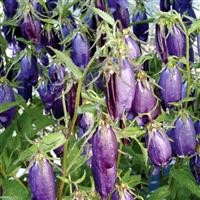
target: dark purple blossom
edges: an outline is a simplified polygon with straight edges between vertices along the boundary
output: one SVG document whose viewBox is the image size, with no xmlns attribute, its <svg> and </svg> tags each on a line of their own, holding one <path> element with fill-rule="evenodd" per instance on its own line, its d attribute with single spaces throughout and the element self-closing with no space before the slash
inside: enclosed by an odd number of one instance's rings
<svg viewBox="0 0 200 200">
<path fill-rule="evenodd" d="M 21 80 L 26 81 L 33 85 L 36 85 L 38 81 L 38 76 L 39 74 L 37 65 L 37 61 L 35 57 L 33 56 L 25 56 L 21 59 L 20 63 L 20 67 L 19 74 L 17 76 L 18 79 Z"/>
<path fill-rule="evenodd" d="M 200 157 L 198 154 L 194 156 L 190 159 L 190 168 L 193 175 L 198 185 L 199 183 L 200 185 Z"/>
<path fill-rule="evenodd" d="M 21 23 L 20 28 L 21 26 L 21 32 L 23 37 L 28 40 L 32 40 L 35 44 L 40 44 L 41 40 L 41 25 L 40 21 L 38 21 L 35 17 L 30 14 L 32 13 L 28 13 L 24 18 Z"/>
<path fill-rule="evenodd" d="M 10 103 L 15 101 L 15 98 L 14 93 L 12 89 L 9 85 L 6 85 L 0 84 L 0 105 L 4 104 L 5 103 Z M 5 111 L 0 113 L 0 122 L 2 125 L 2 126 L 6 128 L 7 127 L 11 124 L 12 121 L 15 117 L 16 111 L 16 107 L 11 107 L 11 108 Z"/>
<path fill-rule="evenodd" d="M 144 23 L 142 24 L 137 24 L 133 25 L 133 32 L 138 38 L 139 39 L 145 42 L 148 40 L 148 35 L 149 25 L 148 23 Z M 141 10 L 136 11 L 136 12 L 133 16 L 132 21 L 134 22 L 138 22 L 142 21 L 147 20 L 147 15 L 145 9 Z"/>
<path fill-rule="evenodd" d="M 3 7 L 4 13 L 7 18 L 12 18 L 16 13 L 18 6 L 18 1 L 16 0 L 4 0 L 3 3 Z"/>
<path fill-rule="evenodd" d="M 72 59 L 74 63 L 78 66 L 83 69 L 85 68 L 89 61 L 89 55 L 90 53 L 89 48 L 89 44 L 87 39 L 82 33 L 78 32 L 75 36 L 72 41 Z"/>
<path fill-rule="evenodd" d="M 160 10 L 164 12 L 168 12 L 170 9 L 171 4 L 170 0 L 160 0 Z"/>
<path fill-rule="evenodd" d="M 117 7 L 114 13 L 113 14 L 114 17 L 117 22 L 118 19 L 119 23 L 119 27 L 120 29 L 124 29 L 128 28 L 130 21 L 129 17 L 129 13 L 128 8 L 125 8 L 121 6 L 121 5 L 117 3 Z"/>
</svg>

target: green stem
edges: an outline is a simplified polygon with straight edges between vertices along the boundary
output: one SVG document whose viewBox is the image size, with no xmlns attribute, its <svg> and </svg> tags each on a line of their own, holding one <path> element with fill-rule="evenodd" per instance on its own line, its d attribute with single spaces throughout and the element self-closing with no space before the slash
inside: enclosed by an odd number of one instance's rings
<svg viewBox="0 0 200 200">
<path fill-rule="evenodd" d="M 190 52 L 189 54 L 190 46 L 190 39 L 187 28 L 186 27 L 182 20 L 181 19 L 181 24 L 183 28 L 184 34 L 185 32 L 186 42 L 186 62 L 187 78 L 188 85 L 187 88 L 187 98 L 191 97 L 190 96 L 191 90 L 191 77 L 190 62 L 189 58 L 190 56 Z M 188 102 L 185 103 L 185 108 L 189 107 L 188 106 Z"/>
<path fill-rule="evenodd" d="M 129 26 L 129 27 L 135 25 L 141 24 L 152 23 L 155 21 L 155 18 L 151 17 L 153 18 L 150 18 L 146 20 L 139 21 L 130 23 Z"/>
<path fill-rule="evenodd" d="M 63 172 L 62 176 L 65 177 L 66 177 L 67 171 L 67 154 L 68 140 L 72 134 L 74 129 L 75 125 L 78 115 L 78 109 L 80 101 L 82 85 L 87 73 L 89 70 L 92 64 L 96 57 L 96 55 L 94 55 L 90 60 L 90 61 L 86 67 L 82 76 L 78 83 L 78 86 L 76 94 L 75 108 L 74 113 L 71 124 L 69 128 L 69 131 L 66 137 L 66 141 L 64 145 L 63 165 Z M 62 193 L 64 185 L 64 182 L 61 180 L 60 179 L 59 185 L 57 197 L 58 200 L 61 200 L 62 198 Z"/>
</svg>

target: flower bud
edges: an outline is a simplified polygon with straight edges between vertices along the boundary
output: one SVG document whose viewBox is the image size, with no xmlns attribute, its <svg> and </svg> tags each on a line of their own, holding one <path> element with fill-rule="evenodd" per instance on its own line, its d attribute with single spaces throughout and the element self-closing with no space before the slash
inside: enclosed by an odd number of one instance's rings
<svg viewBox="0 0 200 200">
<path fill-rule="evenodd" d="M 146 143 L 147 144 L 148 154 L 152 163 L 156 166 L 164 166 L 169 163 L 170 159 L 171 161 L 172 151 L 171 146 L 168 138 L 164 131 L 160 128 L 152 127 L 148 132 Z"/>
<path fill-rule="evenodd" d="M 172 130 L 170 135 L 172 140 L 172 146 L 173 154 L 175 154 L 177 156 L 182 157 L 192 155 L 195 153 L 196 141 L 196 134 L 193 122 L 192 121 L 189 116 L 185 115 L 181 116 L 179 116 L 175 122 L 174 127 L 176 128 L 172 129 Z"/>
<path fill-rule="evenodd" d="M 121 119 L 122 116 L 124 112 L 128 112 L 131 108 L 135 93 L 135 76 L 131 65 L 127 58 L 123 58 L 121 64 L 121 68 L 119 73 L 114 73 L 111 71 L 108 78 L 106 88 L 106 101 L 109 113 L 115 119 Z"/>
<path fill-rule="evenodd" d="M 106 199 L 113 190 L 114 189 L 117 172 L 117 162 L 118 146 L 116 137 L 114 132 L 112 128 L 107 124 L 103 122 L 102 122 L 100 126 L 97 129 L 92 139 L 92 171 L 95 184 L 95 187 L 97 191 L 100 195 L 103 200 L 107 200 Z"/>
<path fill-rule="evenodd" d="M 139 39 L 145 42 L 148 40 L 148 35 L 149 25 L 148 23 L 144 23 L 142 24 L 137 24 L 133 25 L 133 32 L 137 37 Z M 147 17 L 145 9 L 143 10 L 138 10 L 133 16 L 132 21 L 134 22 L 138 22 L 142 21 L 147 20 Z"/>
<path fill-rule="evenodd" d="M 37 155 L 35 162 L 34 162 L 29 171 L 29 184 L 31 192 L 31 197 L 32 199 L 43 200 L 56 200 L 56 193 L 55 182 L 55 178 L 51 165 L 50 165 L 48 160 L 45 159 L 43 155 L 39 154 L 40 155 Z"/>
<path fill-rule="evenodd" d="M 0 84 L 0 105 L 4 104 L 5 103 L 10 103 L 15 101 L 15 98 L 14 93 L 12 89 L 9 85 L 6 85 Z M 0 123 L 1 123 L 4 128 L 5 126 L 5 128 L 9 126 L 14 118 L 16 113 L 16 107 L 13 107 L 5 111 L 0 113 Z"/>
<path fill-rule="evenodd" d="M 160 92 L 160 97 L 162 100 L 164 104 L 164 108 L 166 108 L 170 107 L 170 103 L 175 102 L 179 102 L 177 101 L 181 100 L 182 94 L 182 78 L 179 69 L 176 67 L 171 68 L 167 67 L 165 67 L 160 74 L 159 85 L 161 87 Z"/>
<path fill-rule="evenodd" d="M 72 41 L 72 59 L 74 63 L 78 66 L 83 69 L 85 68 L 89 61 L 89 44 L 87 38 L 79 32 L 75 35 L 75 36 Z"/>
</svg>

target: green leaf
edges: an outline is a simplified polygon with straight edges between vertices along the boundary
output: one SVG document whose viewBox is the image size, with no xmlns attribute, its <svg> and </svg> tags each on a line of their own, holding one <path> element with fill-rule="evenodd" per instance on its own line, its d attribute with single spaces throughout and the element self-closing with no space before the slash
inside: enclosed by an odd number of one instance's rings
<svg viewBox="0 0 200 200">
<path fill-rule="evenodd" d="M 171 174 L 174 179 L 183 189 L 186 188 L 192 193 L 198 197 L 199 199 L 200 197 L 200 187 L 195 183 L 194 179 L 191 174 L 187 171 L 183 169 L 175 169 L 171 171 Z"/>
<path fill-rule="evenodd" d="M 30 199 L 29 193 L 26 187 L 20 182 L 16 180 L 11 180 L 5 179 L 2 181 L 3 191 L 3 197 L 2 197 L 3 199 L 18 200 L 26 200 Z M 1 196 L 0 198 L 1 200 Z"/>
<path fill-rule="evenodd" d="M 139 184 L 141 183 L 141 175 L 133 175 L 131 174 L 131 170 L 128 170 L 122 178 L 121 182 L 125 184 L 128 184 L 129 187 L 134 187 Z"/>
<path fill-rule="evenodd" d="M 124 129 L 120 132 L 121 133 L 117 135 L 120 139 L 123 138 L 134 138 L 139 137 L 143 135 L 144 135 L 145 131 L 137 127 L 128 127 Z"/>
<path fill-rule="evenodd" d="M 33 144 L 30 148 L 26 149 L 25 151 L 21 153 L 19 158 L 18 161 L 22 161 L 27 159 L 31 157 L 33 155 L 39 150 L 42 152 L 46 153 L 51 151 L 59 147 L 64 144 L 66 140 L 64 135 L 59 133 L 53 133 L 43 137 L 37 144 Z"/>
<path fill-rule="evenodd" d="M 163 186 L 159 188 L 152 193 L 149 198 L 146 199 L 150 200 L 162 200 L 166 198 L 170 195 L 169 187 L 167 186 Z"/>
<path fill-rule="evenodd" d="M 91 8 L 94 13 L 98 15 L 105 21 L 109 24 L 113 26 L 115 25 L 115 21 L 114 20 L 110 15 L 103 11 L 97 8 L 91 7 L 93 8 Z"/>
<path fill-rule="evenodd" d="M 62 52 L 51 47 L 50 47 L 54 52 L 59 60 L 65 64 L 70 70 L 74 76 L 78 79 L 80 79 L 82 76 L 82 72 L 80 68 L 74 64 L 70 57 L 66 54 Z"/>
<path fill-rule="evenodd" d="M 144 159 L 145 165 L 147 165 L 148 157 L 147 148 L 145 148 L 141 142 L 136 138 L 134 138 L 135 140 L 138 144 L 139 145 L 143 155 Z"/>
<path fill-rule="evenodd" d="M 15 106 L 20 104 L 22 101 L 20 100 L 18 101 L 16 101 L 8 103 L 4 103 L 0 105 L 0 113 L 5 111 Z"/>
<path fill-rule="evenodd" d="M 200 32 L 200 19 L 196 19 L 198 20 L 194 20 L 192 24 L 188 30 L 188 33 L 191 34 L 195 32 Z"/>
</svg>

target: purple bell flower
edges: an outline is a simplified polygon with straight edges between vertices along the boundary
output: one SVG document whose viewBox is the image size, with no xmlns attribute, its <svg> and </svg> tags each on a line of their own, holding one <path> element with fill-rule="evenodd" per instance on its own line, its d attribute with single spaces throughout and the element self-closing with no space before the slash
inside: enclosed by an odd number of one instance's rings
<svg viewBox="0 0 200 200">
<path fill-rule="evenodd" d="M 72 41 L 72 59 L 74 63 L 78 66 L 83 69 L 85 68 L 89 61 L 89 56 L 90 52 L 89 47 L 89 43 L 87 39 L 84 35 L 79 32 L 75 35 L 75 36 Z"/>
<path fill-rule="evenodd" d="M 133 32 L 137 37 L 139 39 L 145 42 L 148 40 L 148 36 L 149 24 L 147 23 L 143 23 L 145 24 L 137 24 L 133 25 Z M 145 9 L 143 8 L 145 10 L 138 10 L 133 16 L 132 21 L 135 22 L 139 22 L 145 20 L 147 20 L 147 15 Z"/>
<path fill-rule="evenodd" d="M 174 130 L 173 128 L 170 135 L 172 140 L 172 146 L 173 154 L 175 154 L 177 156 L 182 157 L 192 155 L 195 153 L 196 141 L 196 134 L 193 122 L 192 121 L 189 116 L 184 115 L 183 117 L 179 116 L 175 122 L 174 126 L 175 126 Z"/>
<path fill-rule="evenodd" d="M 127 58 L 123 58 L 121 62 L 121 68 L 119 74 L 111 71 L 108 78 L 106 88 L 106 101 L 109 113 L 114 119 L 121 119 L 124 112 L 128 112 L 131 109 L 133 100 L 135 95 L 135 76 L 131 65 Z"/>
<path fill-rule="evenodd" d="M 164 131 L 165 130 L 155 128 L 153 127 L 148 133 L 146 142 L 148 150 L 148 154 L 152 163 L 156 166 L 164 166 L 170 162 L 172 155 L 172 151 L 170 143 L 168 138 Z"/>
<path fill-rule="evenodd" d="M 49 11 L 53 11 L 57 6 L 58 2 L 58 0 L 47 0 L 46 5 L 47 3 L 47 9 L 48 7 Z"/>
<path fill-rule="evenodd" d="M 198 154 L 194 156 L 190 159 L 190 168 L 193 175 L 198 185 L 199 183 L 200 185 L 200 157 Z"/>
<path fill-rule="evenodd" d="M 144 115 L 140 117 L 137 117 L 137 120 L 138 124 L 143 126 L 145 124 L 150 120 L 154 119 L 160 114 L 160 107 L 157 99 L 153 92 L 152 86 L 150 84 L 145 77 L 140 79 L 138 79 L 136 84 L 135 95 L 132 105 L 132 109 L 131 110 L 136 117 L 139 114 L 149 113 L 149 115 Z M 150 119 L 149 118 L 150 116 Z"/>
<path fill-rule="evenodd" d="M 125 41 L 127 48 L 127 52 L 128 58 L 133 59 L 139 58 L 141 55 L 141 50 L 138 44 L 135 40 L 130 37 L 132 36 L 126 35 L 124 39 L 125 39 Z"/>
<path fill-rule="evenodd" d="M 4 0 L 3 3 L 3 8 L 5 16 L 10 19 L 11 18 L 15 15 L 18 7 L 18 1 L 16 0 Z"/>
<path fill-rule="evenodd" d="M 179 102 L 177 101 L 181 100 L 182 94 L 182 78 L 179 69 L 176 67 L 171 68 L 167 67 L 165 67 L 163 71 L 160 73 L 159 86 L 161 87 L 160 92 L 160 97 L 162 100 L 164 104 L 164 108 L 166 108 L 170 107 L 170 103 L 175 102 Z"/>
<path fill-rule="evenodd" d="M 14 93 L 12 89 L 9 85 L 4 85 L 0 84 L 0 105 L 4 103 L 8 103 L 16 101 L 15 100 L 15 98 Z M 13 107 L 5 111 L 0 113 L 0 123 L 1 123 L 4 128 L 5 126 L 5 128 L 9 126 L 14 118 L 15 118 L 16 112 L 16 107 Z"/>
<path fill-rule="evenodd" d="M 114 192 L 113 193 L 111 197 L 111 200 L 134 200 L 135 198 L 133 196 L 128 190 L 124 189 L 121 191 L 114 190 L 116 191 Z"/>
<path fill-rule="evenodd" d="M 31 199 L 33 200 L 37 199 L 38 200 L 56 200 L 56 193 L 55 178 L 52 167 L 51 166 L 49 163 L 49 161 L 45 159 L 43 155 L 39 154 L 40 155 L 37 155 L 35 162 L 34 162 L 29 171 L 29 184 L 31 192 Z"/>
<path fill-rule="evenodd" d="M 92 113 L 87 112 L 83 114 L 80 119 L 78 123 L 78 128 L 79 126 L 78 132 L 78 136 L 79 138 L 83 137 L 87 130 L 92 126 L 93 126 L 94 122 L 94 117 Z"/>
<path fill-rule="evenodd" d="M 192 0 L 173 0 L 172 8 L 178 12 L 178 13 L 182 14 L 186 11 L 192 7 Z"/>
<path fill-rule="evenodd" d="M 95 184 L 96 191 L 100 194 L 102 200 L 106 200 L 110 193 L 114 190 L 116 177 L 117 173 L 117 164 L 118 148 L 117 139 L 113 130 L 109 125 L 104 122 L 103 121 L 97 129 L 92 139 L 92 172 Z"/>
<path fill-rule="evenodd" d="M 126 7 L 127 9 L 129 5 L 127 0 L 108 0 L 108 5 L 110 9 L 111 13 L 112 13 L 117 9 L 117 5 L 118 3 L 121 7 L 126 9 Z"/>
<path fill-rule="evenodd" d="M 37 61 L 35 57 L 33 56 L 25 56 L 21 59 L 20 64 L 20 70 L 17 76 L 17 79 L 20 80 L 26 81 L 33 85 L 36 85 L 38 81 L 38 76 L 39 74 L 37 66 Z"/>
<path fill-rule="evenodd" d="M 53 105 L 55 99 L 55 95 L 51 92 L 50 85 L 43 81 L 40 85 L 38 89 L 38 92 L 43 103 L 45 107 L 46 112 L 49 112 Z"/>
<path fill-rule="evenodd" d="M 28 13 L 22 21 L 20 26 L 21 28 L 21 33 L 24 38 L 28 40 L 32 40 L 36 45 L 40 44 L 41 40 L 41 23 L 35 18 L 30 14 L 32 13 Z"/>
<path fill-rule="evenodd" d="M 161 30 L 161 28 L 157 23 L 156 28 L 156 45 L 157 51 L 160 56 L 161 60 L 166 64 L 168 61 L 168 57 L 170 56 L 174 56 L 181 57 L 185 56 L 186 52 L 186 40 L 185 35 L 182 31 L 178 26 L 174 25 L 173 26 L 170 32 L 168 31 L 166 27 L 163 27 Z"/>
<path fill-rule="evenodd" d="M 32 83 L 31 85 L 28 81 L 24 80 L 17 80 L 21 82 L 20 83 L 17 89 L 18 89 L 18 94 L 19 94 L 27 101 L 30 99 L 32 99 Z"/>
<path fill-rule="evenodd" d="M 117 6 L 115 12 L 114 11 L 113 15 L 116 21 L 119 20 L 120 24 L 119 22 L 119 27 L 120 29 L 124 29 L 128 28 L 130 21 L 129 13 L 128 8 L 125 8 L 121 6 L 121 5 L 117 3 Z"/>
</svg>

